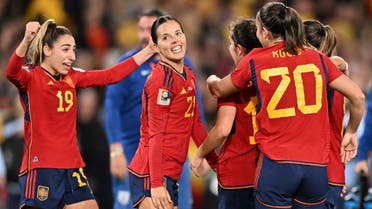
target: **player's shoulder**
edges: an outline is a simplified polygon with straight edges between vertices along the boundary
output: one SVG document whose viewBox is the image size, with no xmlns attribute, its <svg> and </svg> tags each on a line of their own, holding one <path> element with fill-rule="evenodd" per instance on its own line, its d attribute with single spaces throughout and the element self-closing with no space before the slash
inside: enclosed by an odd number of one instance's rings
<svg viewBox="0 0 372 209">
<path fill-rule="evenodd" d="M 85 72 L 85 70 L 81 68 L 76 67 L 72 67 L 70 71 L 73 73 L 76 72 Z"/>
<path fill-rule="evenodd" d="M 27 71 L 30 72 L 34 70 L 36 68 L 40 68 L 40 66 L 37 66 L 29 64 L 24 64 L 26 65 L 22 65 L 22 69 Z"/>
<path fill-rule="evenodd" d="M 259 54 L 266 51 L 266 48 L 253 48 L 248 54 L 252 55 Z"/>
<path fill-rule="evenodd" d="M 155 63 L 157 64 L 153 64 L 152 67 L 152 72 L 155 73 L 165 73 L 163 72 L 167 70 L 166 67 L 167 66 L 165 66 L 160 63 Z"/>
<path fill-rule="evenodd" d="M 164 66 L 158 63 L 153 65 L 152 66 L 151 73 L 149 75 L 147 79 L 147 81 L 160 81 L 158 82 L 162 81 L 165 75 L 165 70 Z"/>
<path fill-rule="evenodd" d="M 184 70 L 187 71 L 188 74 L 190 74 L 194 75 L 194 72 L 192 68 L 186 64 L 184 64 Z"/>
<path fill-rule="evenodd" d="M 323 55 L 322 53 L 315 49 L 310 47 L 305 46 L 303 49 L 301 49 L 300 53 L 314 54 Z"/>
<path fill-rule="evenodd" d="M 260 55 L 265 54 L 266 50 L 265 48 L 255 48 L 251 50 L 248 54 L 244 56 L 242 60 L 240 62 L 244 63 L 251 62 L 249 61 L 253 59 L 257 59 Z"/>
</svg>

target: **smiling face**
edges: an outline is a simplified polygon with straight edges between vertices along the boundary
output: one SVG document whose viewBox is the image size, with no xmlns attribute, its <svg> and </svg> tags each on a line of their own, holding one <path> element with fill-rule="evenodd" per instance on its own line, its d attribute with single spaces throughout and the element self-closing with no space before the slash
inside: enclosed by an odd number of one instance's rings
<svg viewBox="0 0 372 209">
<path fill-rule="evenodd" d="M 61 35 L 53 44 L 50 48 L 47 44 L 43 47 L 44 59 L 41 65 L 42 67 L 52 74 L 56 74 L 58 73 L 62 75 L 66 75 L 67 74 L 76 58 L 76 46 L 74 38 L 70 35 Z"/>
<path fill-rule="evenodd" d="M 162 59 L 167 62 L 168 61 L 177 63 L 182 62 L 186 52 L 186 38 L 184 33 L 179 23 L 173 20 L 168 20 L 170 21 L 165 22 L 158 27 L 156 31 L 157 37 L 157 48 Z"/>
</svg>

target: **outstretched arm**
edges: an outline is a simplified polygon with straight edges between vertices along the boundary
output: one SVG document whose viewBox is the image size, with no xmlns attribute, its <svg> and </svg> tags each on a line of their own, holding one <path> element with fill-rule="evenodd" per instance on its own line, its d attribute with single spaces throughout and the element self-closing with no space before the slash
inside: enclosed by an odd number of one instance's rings
<svg viewBox="0 0 372 209">
<path fill-rule="evenodd" d="M 79 73 L 75 73 L 74 77 L 75 83 L 77 87 L 83 88 L 93 86 L 101 86 L 116 83 L 127 77 L 137 69 L 141 65 L 154 55 L 155 51 L 153 47 L 154 47 L 151 43 L 140 51 L 134 55 L 115 65 L 109 68 L 98 70 L 86 70 Z M 85 76 L 78 75 L 83 73 Z"/>
</svg>

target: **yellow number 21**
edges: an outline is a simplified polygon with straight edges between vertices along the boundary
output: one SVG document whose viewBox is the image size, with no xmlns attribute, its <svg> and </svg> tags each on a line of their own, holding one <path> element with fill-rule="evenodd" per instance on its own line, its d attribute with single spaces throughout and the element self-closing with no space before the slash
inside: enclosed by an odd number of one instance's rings
<svg viewBox="0 0 372 209">
<path fill-rule="evenodd" d="M 184 115 L 185 118 L 192 117 L 194 116 L 194 112 L 196 104 L 196 101 L 195 96 L 191 96 L 187 97 L 187 102 L 189 105 Z"/>
</svg>

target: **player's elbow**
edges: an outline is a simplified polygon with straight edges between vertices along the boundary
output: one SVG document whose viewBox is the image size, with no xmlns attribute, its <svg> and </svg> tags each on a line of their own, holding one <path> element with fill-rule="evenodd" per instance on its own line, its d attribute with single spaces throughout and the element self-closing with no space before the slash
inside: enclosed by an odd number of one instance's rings
<svg viewBox="0 0 372 209">
<path fill-rule="evenodd" d="M 357 94 L 353 100 L 355 101 L 351 102 L 355 104 L 359 107 L 358 108 L 364 109 L 363 110 L 365 109 L 365 105 L 366 101 L 364 93 L 361 91 L 358 95 Z"/>
<path fill-rule="evenodd" d="M 358 108 L 363 108 L 365 104 L 365 97 L 364 93 L 360 90 L 361 91 L 356 92 L 352 95 L 353 96 L 349 98 L 349 100 L 351 104 L 360 107 Z"/>
</svg>

